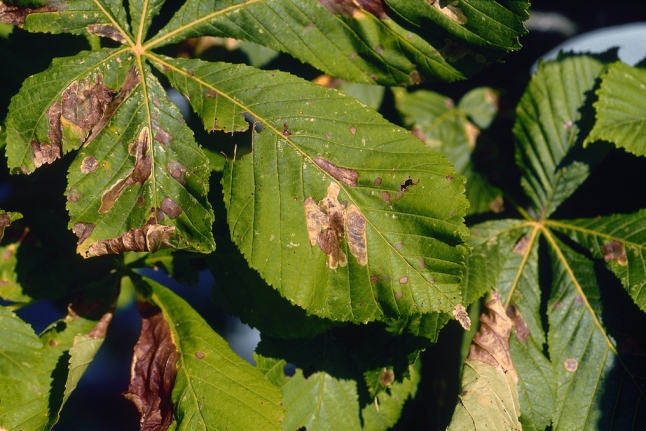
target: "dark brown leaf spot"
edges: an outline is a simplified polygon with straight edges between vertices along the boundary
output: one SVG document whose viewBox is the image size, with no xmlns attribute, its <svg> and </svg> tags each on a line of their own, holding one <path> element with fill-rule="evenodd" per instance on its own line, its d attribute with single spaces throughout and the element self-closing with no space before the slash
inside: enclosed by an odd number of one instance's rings
<svg viewBox="0 0 646 431">
<path fill-rule="evenodd" d="M 395 244 L 395 250 L 399 251 L 400 250 L 404 247 L 404 244 L 402 243 L 399 243 Z"/>
<path fill-rule="evenodd" d="M 202 359 L 206 356 L 204 352 L 198 351 L 196 352 L 195 353 L 195 357 L 198 359 Z"/>
<path fill-rule="evenodd" d="M 525 234 L 521 236 L 521 237 L 516 243 L 514 246 L 512 251 L 517 254 L 521 255 L 525 255 L 528 250 L 529 244 L 530 244 L 530 240 L 529 235 Z"/>
<path fill-rule="evenodd" d="M 325 159 L 318 157 L 317 156 L 314 160 L 315 163 L 330 176 L 338 181 L 340 181 L 349 186 L 356 187 L 358 182 L 359 175 L 357 171 L 348 168 L 340 167 L 332 163 Z"/>
<path fill-rule="evenodd" d="M 419 184 L 420 180 L 418 178 L 417 182 L 413 182 L 412 178 L 410 176 L 403 182 L 405 183 L 400 184 L 400 190 L 403 192 L 408 192 L 409 187 L 415 186 L 415 185 Z"/>
<path fill-rule="evenodd" d="M 363 266 L 367 264 L 367 250 L 366 227 L 366 220 L 358 208 L 354 205 L 350 205 L 347 211 L 346 217 L 347 229 L 346 238 L 347 236 L 348 245 L 352 254 L 357 260 L 359 264 Z"/>
<path fill-rule="evenodd" d="M 374 184 L 377 186 L 381 185 L 382 183 L 382 179 L 379 177 L 378 177 L 374 180 Z"/>
<path fill-rule="evenodd" d="M 569 372 L 575 372 L 578 368 L 578 361 L 573 358 L 569 358 L 564 361 L 564 365 L 565 369 Z"/>
<path fill-rule="evenodd" d="M 380 374 L 379 379 L 379 384 L 384 387 L 388 386 L 393 383 L 395 379 L 395 375 L 393 370 L 388 369 L 384 368 Z"/>
<path fill-rule="evenodd" d="M 207 90 L 205 93 L 205 97 L 211 99 L 215 99 L 218 95 L 217 91 L 210 89 L 212 90 Z"/>
<path fill-rule="evenodd" d="M 57 10 L 56 6 L 46 5 L 35 9 L 18 6 L 7 5 L 0 1 L 0 23 L 14 24 L 20 27 L 24 25 L 25 18 L 30 14 L 35 13 L 39 13 L 56 12 Z"/>
<path fill-rule="evenodd" d="M 104 192 L 101 198 L 101 205 L 98 211 L 101 214 L 105 214 L 110 210 L 125 188 L 137 184 L 142 185 L 149 177 L 152 171 L 152 158 L 147 154 L 150 148 L 149 139 L 149 129 L 145 126 L 140 133 L 138 138 L 134 145 L 135 164 L 132 171 L 123 179 L 119 180 L 109 189 Z"/>
<path fill-rule="evenodd" d="M 604 256 L 603 256 L 605 261 L 616 260 L 620 266 L 625 266 L 628 264 L 626 252 L 624 246 L 622 242 L 618 240 L 613 240 L 603 245 L 602 249 Z"/>
<path fill-rule="evenodd" d="M 421 270 L 425 269 L 425 261 L 424 257 L 420 257 L 417 267 L 417 268 Z"/>
<path fill-rule="evenodd" d="M 76 189 L 72 189 L 67 192 L 67 200 L 70 202 L 75 203 L 79 201 L 82 197 L 82 196 Z"/>
<path fill-rule="evenodd" d="M 173 199 L 169 197 L 165 197 L 162 201 L 160 205 L 160 209 L 171 219 L 177 218 L 182 212 L 181 208 Z"/>
<path fill-rule="evenodd" d="M 75 224 L 72 230 L 74 234 L 79 238 L 77 244 L 81 244 L 86 239 L 89 237 L 96 225 L 89 223 L 84 223 L 80 222 Z"/>
<path fill-rule="evenodd" d="M 48 343 L 48 344 L 50 347 L 54 347 L 58 345 L 57 341 L 53 339 L 51 339 Z"/>
<path fill-rule="evenodd" d="M 471 326 L 471 321 L 469 316 L 465 308 L 462 304 L 458 304 L 453 309 L 452 313 L 456 318 L 463 328 L 468 331 Z"/>
<path fill-rule="evenodd" d="M 288 124 L 287 122 L 284 122 L 283 126 L 283 130 L 282 132 L 283 136 L 287 136 L 286 137 L 291 135 L 291 133 L 289 129 Z"/>
<path fill-rule="evenodd" d="M 407 284 L 408 282 L 408 277 L 406 276 L 399 278 L 399 284 Z"/>
<path fill-rule="evenodd" d="M 403 293 L 401 292 L 397 292 L 394 294 L 394 298 L 397 299 L 401 299 L 403 297 Z"/>
<path fill-rule="evenodd" d="M 372 275 L 371 277 L 370 275 L 370 282 L 372 283 L 376 283 L 379 279 L 380 278 L 376 275 Z"/>
<path fill-rule="evenodd" d="M 391 198 L 390 193 L 386 191 L 382 191 L 381 196 L 382 200 L 386 202 L 390 202 Z"/>
<path fill-rule="evenodd" d="M 131 368 L 131 377 L 128 389 L 124 396 L 134 404 L 141 415 L 140 424 L 140 429 L 145 430 L 167 429 L 172 420 L 172 410 L 171 393 L 174 385 L 177 372 L 176 363 L 180 356 L 174 343 L 168 322 L 164 319 L 160 309 L 147 302 L 139 302 L 138 306 L 142 317 L 142 324 L 139 338 L 134 348 L 134 355 Z"/>
<path fill-rule="evenodd" d="M 122 33 L 119 32 L 117 28 L 111 25 L 105 24 L 92 24 L 85 27 L 88 33 L 103 37 L 106 37 L 123 44 L 126 40 Z"/>
<path fill-rule="evenodd" d="M 575 298 L 575 301 L 574 301 L 576 305 L 582 305 L 584 302 L 583 297 L 581 295 L 577 295 Z"/>
<path fill-rule="evenodd" d="M 172 248 L 171 239 L 174 233 L 175 227 L 171 226 L 165 226 L 153 223 L 148 223 L 141 228 L 134 228 L 129 230 L 123 235 L 119 237 L 106 240 L 101 240 L 91 245 L 85 253 L 85 257 L 90 257 L 111 254 L 120 254 L 126 251 L 153 252 L 161 249 Z"/>
<path fill-rule="evenodd" d="M 176 161 L 174 162 L 168 162 L 166 165 L 167 170 L 175 180 L 177 180 L 181 185 L 186 185 L 188 178 L 188 169 L 182 164 Z"/>
<path fill-rule="evenodd" d="M 82 160 L 81 167 L 81 171 L 84 173 L 91 173 L 95 171 L 98 167 L 98 161 L 92 156 L 87 156 Z"/>
<path fill-rule="evenodd" d="M 516 330 L 516 334 L 518 338 L 521 342 L 526 343 L 527 339 L 530 334 L 529 329 L 522 315 L 515 306 L 509 305 L 506 309 L 506 315 L 511 319 L 514 326 Z"/>
<path fill-rule="evenodd" d="M 349 129 L 351 134 L 354 135 L 355 135 L 357 131 L 356 127 L 352 126 Z"/>
<path fill-rule="evenodd" d="M 143 208 L 143 207 L 145 203 L 145 199 L 143 195 L 139 195 L 136 200 L 135 205 L 139 208 Z"/>
</svg>

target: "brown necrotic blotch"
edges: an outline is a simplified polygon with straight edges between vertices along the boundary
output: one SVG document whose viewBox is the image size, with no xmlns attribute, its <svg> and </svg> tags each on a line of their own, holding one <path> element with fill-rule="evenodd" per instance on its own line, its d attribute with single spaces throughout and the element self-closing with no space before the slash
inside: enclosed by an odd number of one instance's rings
<svg viewBox="0 0 646 431">
<path fill-rule="evenodd" d="M 317 204 L 313 197 L 305 198 L 304 205 L 308 234 L 311 245 L 316 245 L 329 256 L 329 269 L 336 269 L 339 265 L 343 267 L 347 265 L 347 257 L 341 248 L 341 242 L 345 234 L 351 252 L 360 265 L 367 265 L 366 238 L 366 220 L 357 207 L 352 204 L 346 212 L 346 204 L 337 202 L 340 188 L 337 183 L 331 182 L 328 188 L 326 197 Z"/>
<path fill-rule="evenodd" d="M 173 419 L 173 407 L 171 397 L 178 368 L 176 364 L 180 356 L 174 343 L 169 324 L 164 318 L 160 309 L 147 302 L 138 302 L 138 306 L 142 319 L 142 323 L 139 338 L 134 348 L 134 354 L 131 367 L 131 375 L 128 391 L 123 395 L 135 405 L 141 416 L 140 421 L 140 429 L 145 430 L 156 430 L 167 429 Z"/>
<path fill-rule="evenodd" d="M 92 130 L 99 122 L 103 118 L 106 108 L 113 99 L 115 92 L 104 85 L 102 74 L 98 73 L 95 77 L 95 82 L 91 83 L 89 78 L 79 81 L 73 81 L 63 92 L 61 98 L 53 103 L 46 111 L 49 126 L 48 133 L 49 142 L 31 141 L 34 165 L 39 167 L 47 163 L 51 163 L 61 157 L 63 139 L 69 142 L 71 146 L 78 147 L 86 141 Z"/>
<path fill-rule="evenodd" d="M 358 182 L 359 175 L 357 171 L 348 168 L 340 167 L 332 163 L 325 159 L 318 157 L 317 156 L 314 160 L 315 163 L 330 176 L 338 181 L 340 181 L 349 186 L 356 187 Z"/>
<path fill-rule="evenodd" d="M 88 33 L 103 37 L 106 37 L 120 43 L 125 43 L 126 40 L 121 32 L 119 32 L 117 28 L 111 25 L 105 24 L 92 24 L 85 27 Z"/>
<path fill-rule="evenodd" d="M 122 236 L 105 240 L 98 241 L 91 245 L 85 253 L 85 257 L 90 257 L 111 254 L 120 254 L 127 251 L 152 252 L 167 248 L 172 248 L 171 239 L 176 227 L 170 226 L 166 226 L 154 223 L 154 220 L 150 220 L 147 224 L 140 228 L 134 228 L 129 230 Z"/>
<path fill-rule="evenodd" d="M 173 199 L 169 197 L 165 197 L 160 204 L 160 208 L 170 219 L 174 219 L 178 217 L 182 212 L 181 208 Z"/>
<path fill-rule="evenodd" d="M 109 189 L 104 192 L 101 198 L 101 205 L 98 211 L 101 215 L 107 213 L 112 207 L 116 201 L 121 195 L 124 189 L 135 184 L 142 185 L 150 176 L 152 169 L 152 157 L 147 154 L 150 148 L 149 137 L 149 131 L 148 127 L 144 127 L 141 131 L 134 145 L 130 147 L 135 158 L 135 163 L 131 172 L 124 178 L 119 180 Z"/>
</svg>

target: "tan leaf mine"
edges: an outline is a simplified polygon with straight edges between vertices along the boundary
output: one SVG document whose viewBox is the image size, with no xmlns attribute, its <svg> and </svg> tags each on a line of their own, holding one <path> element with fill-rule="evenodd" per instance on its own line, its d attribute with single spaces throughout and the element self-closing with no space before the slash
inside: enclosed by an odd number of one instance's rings
<svg viewBox="0 0 646 431">
<path fill-rule="evenodd" d="M 394 382 L 395 378 L 395 376 L 394 371 L 386 368 L 383 368 L 381 374 L 380 372 L 379 380 L 379 384 L 382 386 L 388 386 Z"/>
<path fill-rule="evenodd" d="M 340 167 L 332 163 L 325 159 L 319 157 L 315 157 L 314 161 L 317 165 L 329 175 L 333 178 L 344 183 L 349 186 L 356 187 L 358 181 L 359 175 L 357 171 L 348 168 Z"/>
<path fill-rule="evenodd" d="M 124 396 L 135 405 L 140 414 L 140 430 L 154 430 L 167 429 L 172 421 L 172 407 L 171 395 L 177 372 L 177 362 L 180 356 L 174 343 L 168 322 L 164 318 L 160 309 L 147 302 L 138 302 L 138 306 L 142 319 L 142 323 L 139 338 L 134 348 L 134 353 L 131 368 L 131 377 L 128 389 Z"/>
<path fill-rule="evenodd" d="M 457 23 L 463 25 L 467 23 L 468 21 L 467 17 L 464 14 L 461 9 L 452 4 L 457 4 L 457 0 L 455 1 L 437 0 L 429 0 L 429 3 L 448 18 Z"/>
<path fill-rule="evenodd" d="M 465 330 L 470 330 L 471 325 L 471 321 L 469 316 L 465 308 L 462 304 L 457 304 L 454 308 L 452 312 L 454 316 Z"/>
<path fill-rule="evenodd" d="M 123 179 L 118 180 L 112 187 L 104 192 L 101 198 L 101 205 L 98 211 L 101 215 L 109 211 L 120 196 L 124 189 L 135 184 L 143 185 L 152 173 L 152 157 L 147 154 L 150 149 L 149 136 L 149 131 L 148 127 L 144 127 L 141 131 L 135 143 L 129 149 L 135 157 L 135 163 L 132 171 Z"/>
<path fill-rule="evenodd" d="M 169 197 L 165 197 L 160 204 L 160 208 L 170 219 L 174 219 L 178 217 L 182 212 L 181 208 L 173 199 Z"/>
<path fill-rule="evenodd" d="M 366 228 L 366 220 L 359 210 L 355 205 L 351 204 L 347 210 L 346 215 L 346 236 L 351 253 L 357 260 L 360 265 L 365 266 L 367 263 L 367 251 Z"/>
<path fill-rule="evenodd" d="M 388 16 L 385 12 L 385 8 L 383 0 L 317 0 L 333 14 L 338 15 L 342 15 L 358 19 L 364 17 L 363 9 L 364 10 L 381 19 L 388 19 Z"/>
<path fill-rule="evenodd" d="M 321 200 L 317 206 L 313 197 L 305 198 L 304 205 L 307 227 L 311 245 L 317 244 L 322 251 L 328 255 L 329 269 L 336 269 L 339 265 L 343 267 L 347 266 L 347 257 L 341 249 L 341 241 L 344 235 L 345 223 L 345 205 L 338 202 L 338 195 L 340 188 L 337 183 L 331 182 L 328 188 L 326 197 Z"/>
<path fill-rule="evenodd" d="M 513 365 L 509 349 L 509 338 L 513 324 L 512 320 L 508 317 L 500 301 L 500 295 L 498 291 L 494 290 L 491 295 L 491 299 L 485 304 L 485 309 L 480 317 L 480 326 L 471 343 L 470 348 L 470 353 L 466 359 L 477 360 L 491 366 L 500 372 L 507 373 L 516 383 L 518 380 L 517 374 Z"/>
<path fill-rule="evenodd" d="M 123 35 L 119 32 L 117 28 L 111 25 L 107 24 L 92 24 L 85 27 L 88 33 L 103 37 L 106 37 L 123 44 L 126 40 Z"/>
<path fill-rule="evenodd" d="M 603 245 L 602 249 L 604 256 L 603 256 L 605 261 L 616 260 L 620 266 L 625 266 L 628 264 L 627 259 L 625 248 L 622 242 L 618 240 L 613 240 Z"/>
</svg>

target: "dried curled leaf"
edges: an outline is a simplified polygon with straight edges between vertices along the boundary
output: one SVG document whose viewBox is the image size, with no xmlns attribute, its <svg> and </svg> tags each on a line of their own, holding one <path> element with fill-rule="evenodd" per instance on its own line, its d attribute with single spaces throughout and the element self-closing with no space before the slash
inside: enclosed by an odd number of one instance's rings
<svg viewBox="0 0 646 431">
<path fill-rule="evenodd" d="M 513 326 L 513 322 L 507 315 L 500 301 L 500 293 L 495 289 L 492 293 L 492 298 L 486 303 L 485 308 L 480 317 L 480 326 L 472 341 L 467 359 L 478 360 L 491 366 L 502 373 L 507 373 L 513 377 L 514 381 L 517 381 L 517 375 L 511 359 L 508 340 Z"/>
<path fill-rule="evenodd" d="M 134 348 L 134 354 L 131 371 L 131 378 L 127 393 L 123 395 L 134 404 L 140 413 L 140 430 L 155 430 L 166 429 L 172 421 L 172 409 L 171 394 L 177 372 L 176 363 L 180 356 L 174 343 L 170 329 L 160 309 L 146 302 L 139 302 L 138 306 L 142 317 L 142 325 L 139 338 Z"/>
<path fill-rule="evenodd" d="M 519 421 L 520 411 L 517 386 L 517 375 L 511 360 L 508 341 L 513 324 L 500 303 L 500 294 L 494 290 L 480 318 L 480 327 L 472 341 L 469 355 L 465 361 L 462 379 L 462 387 L 454 414 L 447 431 L 490 429 L 512 431 L 520 431 L 522 427 Z"/>
</svg>

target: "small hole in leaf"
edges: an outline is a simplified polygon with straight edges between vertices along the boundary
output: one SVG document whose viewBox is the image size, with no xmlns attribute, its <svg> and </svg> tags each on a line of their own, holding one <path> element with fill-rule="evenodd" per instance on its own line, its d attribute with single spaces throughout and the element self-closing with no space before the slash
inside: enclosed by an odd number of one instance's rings
<svg viewBox="0 0 646 431">
<path fill-rule="evenodd" d="M 288 377 L 292 377 L 296 372 L 296 367 L 294 364 L 288 363 L 284 365 L 283 370 L 284 375 Z"/>
</svg>

